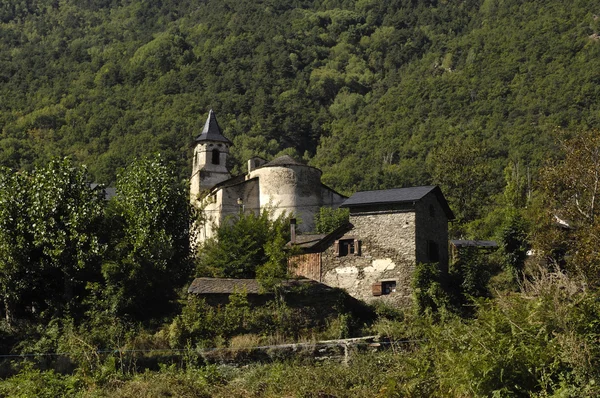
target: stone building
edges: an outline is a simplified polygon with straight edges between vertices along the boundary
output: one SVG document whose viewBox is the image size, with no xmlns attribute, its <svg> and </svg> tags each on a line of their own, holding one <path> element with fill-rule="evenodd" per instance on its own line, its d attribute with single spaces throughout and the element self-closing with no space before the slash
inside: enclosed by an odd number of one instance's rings
<svg viewBox="0 0 600 398">
<path fill-rule="evenodd" d="M 438 263 L 442 273 L 448 273 L 448 223 L 454 216 L 438 186 L 424 186 L 374 191 L 357 192 L 340 206 L 350 209 L 349 223 L 327 235 L 296 235 L 290 243 L 302 252 L 290 258 L 290 267 L 295 273 L 321 282 L 333 287 L 343 288 L 356 298 L 368 301 L 380 300 L 407 306 L 411 301 L 411 280 L 417 263 Z"/>
<path fill-rule="evenodd" d="M 200 243 L 213 235 L 213 228 L 221 224 L 226 217 L 241 212 L 258 212 L 268 207 L 273 208 L 273 216 L 277 217 L 284 213 L 293 215 L 301 221 L 299 232 L 308 232 L 314 230 L 314 217 L 321 206 L 336 208 L 347 198 L 321 183 L 321 170 L 305 165 L 288 156 L 283 156 L 268 162 L 260 158 L 253 158 L 248 161 L 248 173 L 238 176 L 232 177 L 227 166 L 229 152 L 232 142 L 223 136 L 215 115 L 211 110 L 200 135 L 196 138 L 193 159 L 193 167 L 190 185 L 190 197 L 193 204 L 202 209 L 205 218 L 198 231 Z"/>
</svg>

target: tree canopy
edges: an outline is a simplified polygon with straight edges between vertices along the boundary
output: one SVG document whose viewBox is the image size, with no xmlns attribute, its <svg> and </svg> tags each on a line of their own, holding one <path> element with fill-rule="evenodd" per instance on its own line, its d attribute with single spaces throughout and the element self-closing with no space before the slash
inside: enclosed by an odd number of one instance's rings
<svg viewBox="0 0 600 398">
<path fill-rule="evenodd" d="M 118 169 L 137 157 L 159 151 L 177 164 L 179 177 L 188 177 L 191 141 L 211 107 L 217 112 L 225 135 L 234 142 L 231 167 L 236 174 L 251 154 L 269 158 L 286 149 L 323 170 L 323 181 L 346 195 L 358 190 L 436 183 L 435 172 L 427 167 L 431 154 L 453 140 L 485 142 L 485 159 L 490 172 L 483 194 L 489 197 L 502 191 L 502 171 L 509 160 L 530 167 L 534 173 L 554 146 L 551 132 L 557 127 L 574 131 L 598 127 L 600 74 L 596 65 L 600 49 L 598 18 L 594 17 L 595 2 L 469 0 L 460 2 L 420 0 L 318 1 L 311 0 L 256 2 L 249 1 L 161 2 L 65 1 L 34 0 L 2 3 L 0 14 L 0 165 L 28 171 L 56 156 L 72 155 L 75 162 L 88 164 L 94 181 L 114 183 Z"/>
</svg>

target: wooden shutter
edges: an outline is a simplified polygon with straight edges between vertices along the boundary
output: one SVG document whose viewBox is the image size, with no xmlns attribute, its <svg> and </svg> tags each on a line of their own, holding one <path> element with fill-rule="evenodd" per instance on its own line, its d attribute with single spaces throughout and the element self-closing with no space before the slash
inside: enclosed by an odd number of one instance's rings
<svg viewBox="0 0 600 398">
<path fill-rule="evenodd" d="M 338 256 L 339 258 L 340 252 L 340 244 L 339 240 L 336 240 L 334 244 L 335 257 L 336 256 Z"/>
<path fill-rule="evenodd" d="M 382 284 L 381 282 L 377 282 L 372 285 L 372 292 L 373 296 L 381 296 L 382 294 Z"/>
<path fill-rule="evenodd" d="M 354 242 L 354 255 L 356 256 L 360 256 L 361 254 L 361 241 L 357 239 L 355 239 Z"/>
</svg>

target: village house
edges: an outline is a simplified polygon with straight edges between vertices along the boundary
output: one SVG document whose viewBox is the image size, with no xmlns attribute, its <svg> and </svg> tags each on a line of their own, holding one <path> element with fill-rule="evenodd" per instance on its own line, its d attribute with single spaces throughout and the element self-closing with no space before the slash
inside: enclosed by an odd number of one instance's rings
<svg viewBox="0 0 600 398">
<path fill-rule="evenodd" d="M 305 165 L 288 156 L 283 156 L 268 162 L 263 159 L 255 157 L 248 161 L 247 173 L 232 178 L 226 163 L 232 142 L 223 136 L 215 115 L 211 110 L 201 133 L 195 140 L 190 191 L 190 199 L 194 205 L 202 209 L 204 216 L 202 224 L 198 226 L 198 239 L 200 243 L 214 235 L 214 228 L 219 226 L 227 216 L 234 215 L 240 212 L 257 212 L 270 207 L 273 211 L 272 217 L 277 217 L 283 214 L 293 214 L 302 221 L 298 231 L 307 232 L 314 230 L 314 217 L 322 206 L 336 208 L 347 198 L 321 183 L 321 170 Z"/>
<path fill-rule="evenodd" d="M 454 216 L 439 187 L 435 186 L 413 187 L 373 191 L 357 192 L 340 206 L 350 209 L 349 223 L 326 235 L 293 235 L 290 245 L 301 251 L 290 259 L 290 269 L 297 275 L 313 279 L 334 287 L 344 288 L 353 297 L 369 302 L 384 301 L 398 305 L 410 305 L 412 296 L 411 283 L 417 263 L 437 263 L 443 276 L 448 273 L 448 223 Z"/>
<path fill-rule="evenodd" d="M 370 302 L 379 300 L 401 305 L 410 304 L 412 295 L 411 283 L 417 263 L 437 263 L 443 276 L 447 274 L 449 261 L 448 238 L 448 223 L 454 216 L 438 186 L 427 186 L 360 192 L 348 198 L 321 183 L 321 170 L 303 164 L 288 156 L 283 156 L 268 162 L 260 158 L 253 158 L 248 161 L 247 173 L 232 177 L 227 166 L 228 155 L 232 142 L 223 136 L 215 115 L 211 109 L 201 134 L 195 139 L 192 175 L 190 189 L 192 203 L 202 210 L 205 219 L 198 227 L 199 243 L 214 235 L 214 230 L 229 216 L 245 212 L 258 212 L 270 207 L 273 218 L 283 214 L 292 215 L 302 221 L 294 226 L 292 241 L 288 244 L 300 252 L 290 258 L 290 268 L 294 274 L 331 286 L 344 289 L 355 298 Z M 326 235 L 314 235 L 314 218 L 321 207 L 341 207 L 350 209 L 349 223 Z M 195 282 L 204 288 L 226 282 L 199 279 Z M 217 294 L 203 291 L 199 286 L 194 294 Z"/>
</svg>

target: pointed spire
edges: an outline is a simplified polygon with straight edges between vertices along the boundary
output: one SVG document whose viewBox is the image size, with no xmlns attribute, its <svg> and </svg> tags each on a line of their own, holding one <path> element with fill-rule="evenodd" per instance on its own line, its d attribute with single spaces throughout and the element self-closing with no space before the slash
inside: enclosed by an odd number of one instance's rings
<svg viewBox="0 0 600 398">
<path fill-rule="evenodd" d="M 218 124 L 215 114 L 211 108 L 208 117 L 201 133 L 195 140 L 196 142 L 203 141 L 213 141 L 229 143 L 231 146 L 232 142 L 222 135 L 221 130 Z"/>
</svg>

